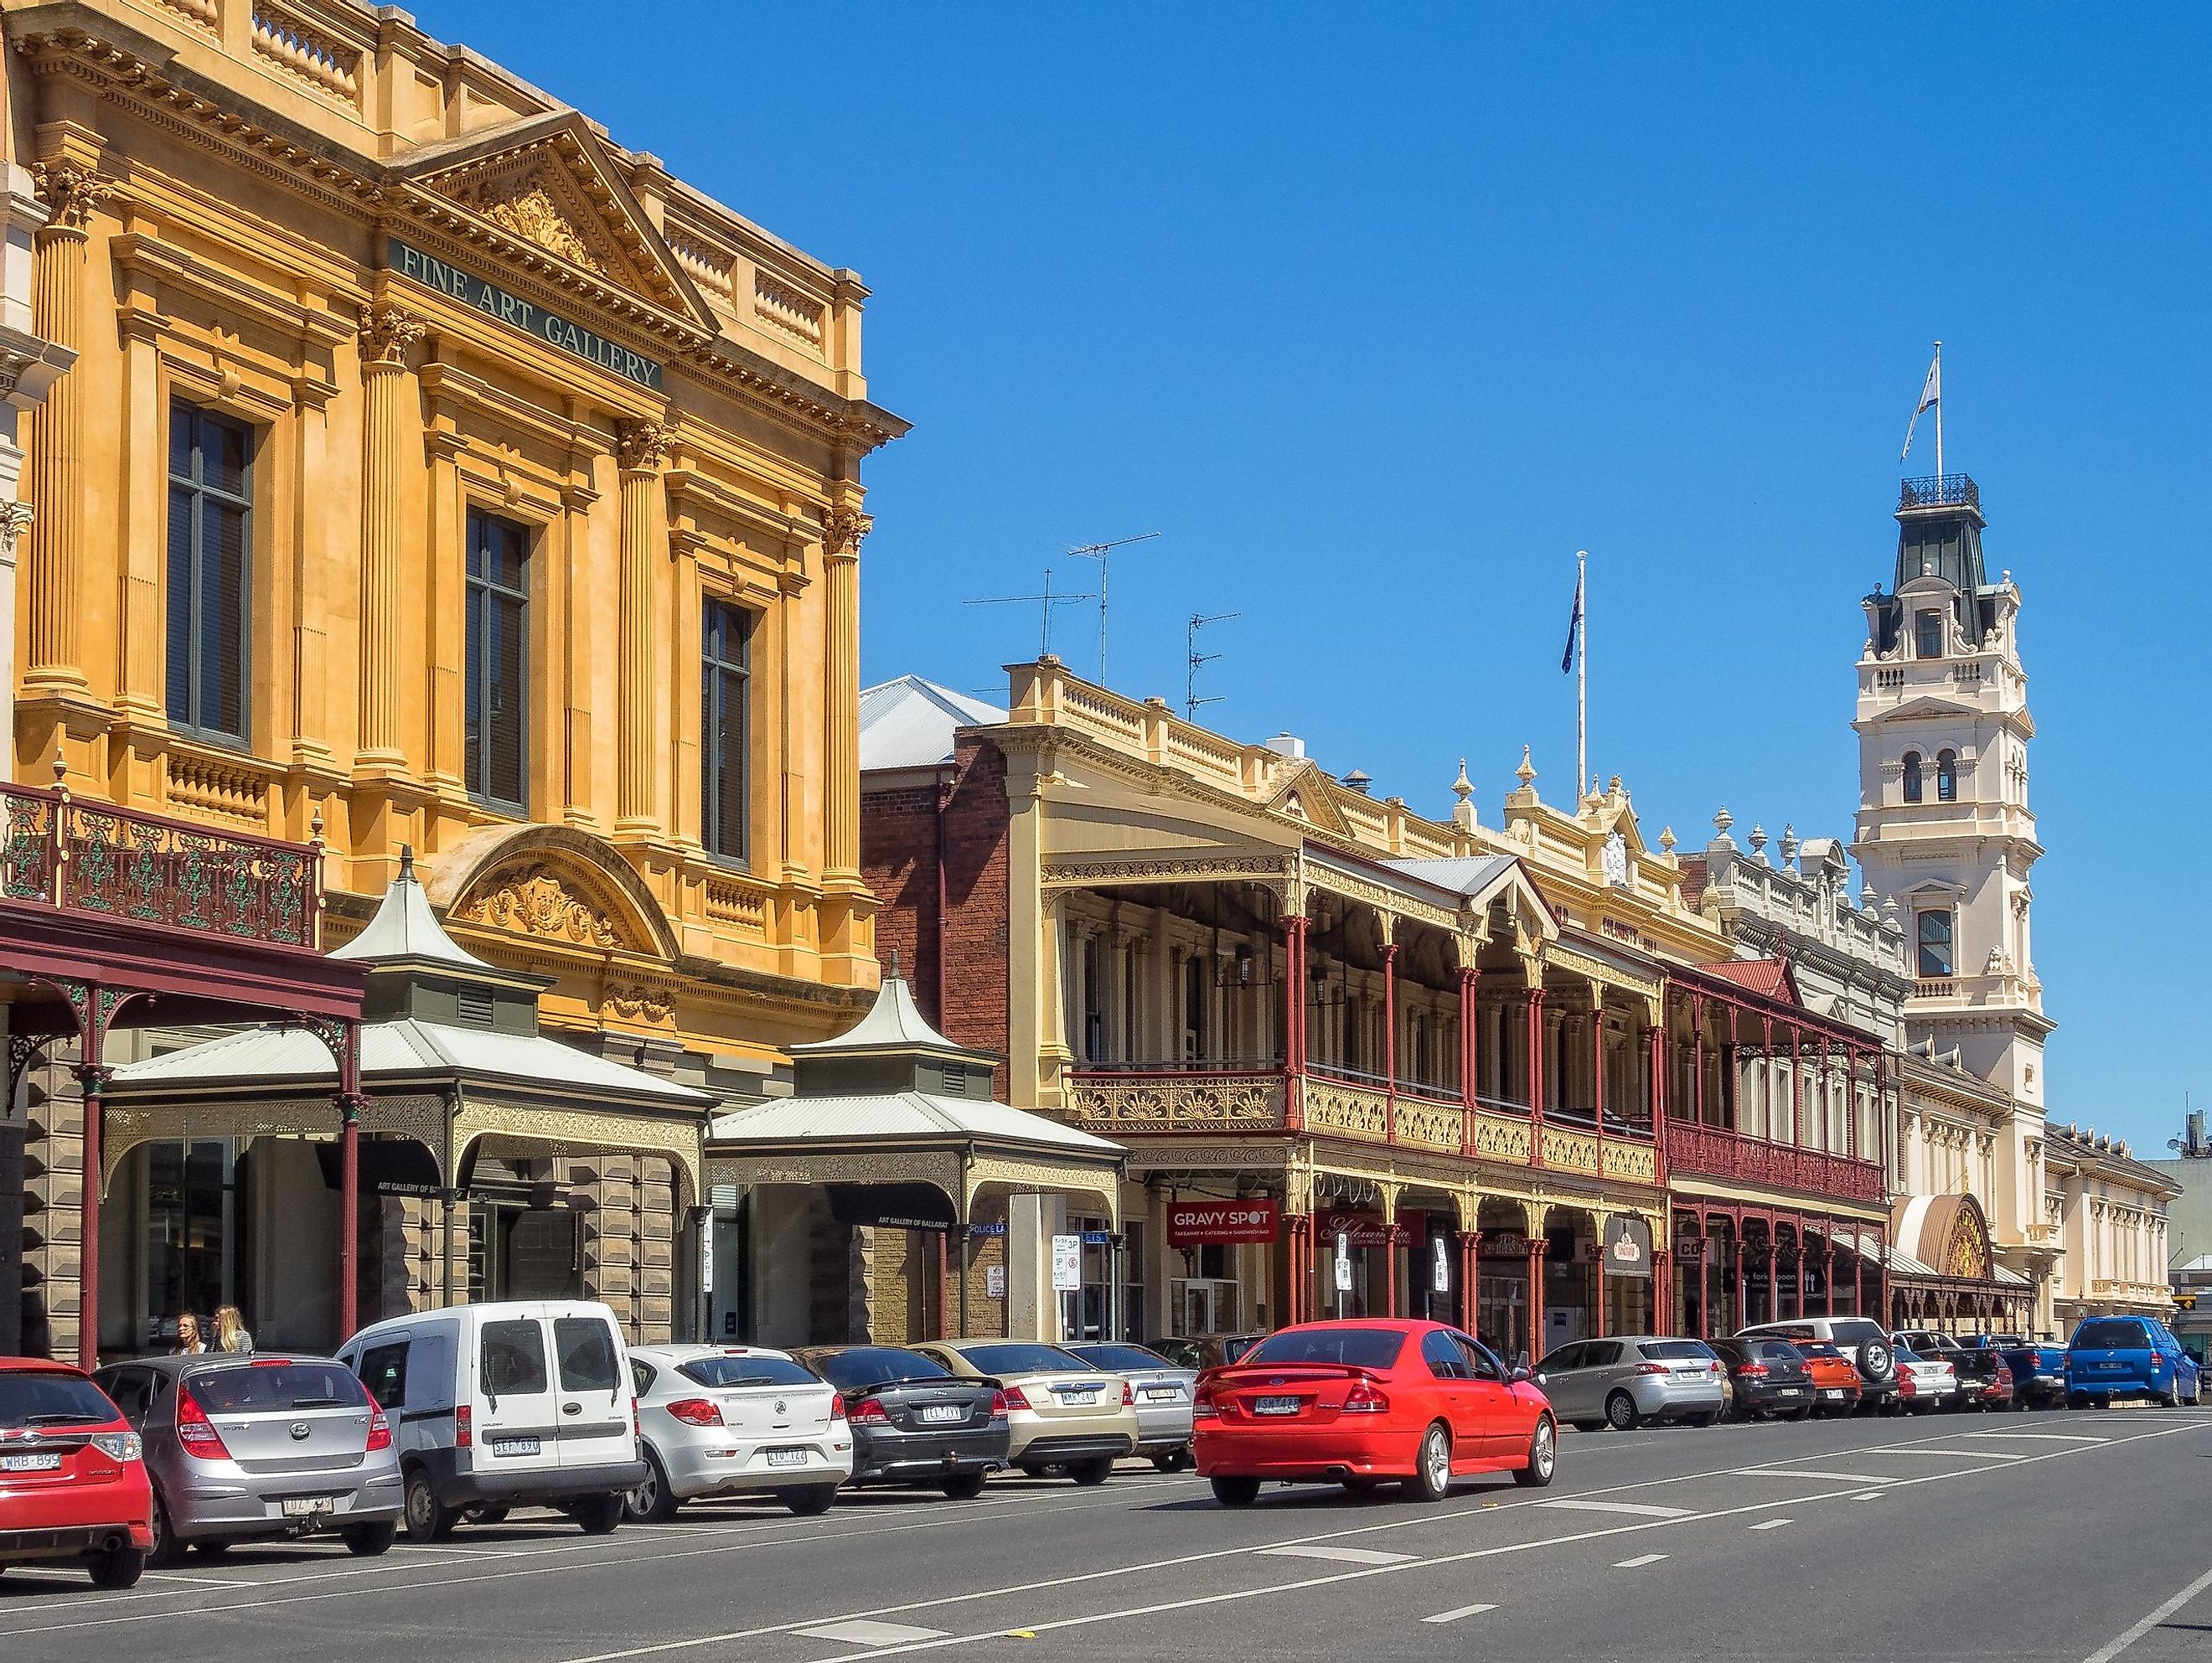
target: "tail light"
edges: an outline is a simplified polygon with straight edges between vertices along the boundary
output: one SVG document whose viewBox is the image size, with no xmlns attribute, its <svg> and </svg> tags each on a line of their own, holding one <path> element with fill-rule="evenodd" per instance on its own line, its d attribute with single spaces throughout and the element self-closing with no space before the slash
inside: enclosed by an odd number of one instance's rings
<svg viewBox="0 0 2212 1663">
<path fill-rule="evenodd" d="M 1632 1372 L 1638 1375 L 1663 1375 L 1669 1372 L 1667 1366 L 1661 1363 L 1647 1362 L 1638 1364 Z"/>
<path fill-rule="evenodd" d="M 1121 1407 L 1134 1407 L 1134 1399 L 1132 1387 L 1128 1381 L 1125 1381 L 1121 1383 Z"/>
<path fill-rule="evenodd" d="M 231 1459 L 223 1441 L 188 1387 L 180 1386 L 177 1392 L 175 1417 L 177 1435 L 186 1454 L 201 1460 L 213 1460 Z"/>
<path fill-rule="evenodd" d="M 1029 1411 L 1031 1407 L 1024 1392 L 1018 1386 L 1003 1387 L 1000 1394 L 1007 1411 Z"/>
<path fill-rule="evenodd" d="M 850 1424 L 888 1425 L 890 1418 L 884 1406 L 878 1398 L 866 1397 L 850 1405 L 847 1412 Z"/>
<path fill-rule="evenodd" d="M 126 1464 L 143 1459 L 143 1443 L 140 1435 L 135 1432 L 103 1432 L 93 1435 L 90 1441 L 94 1447 L 118 1463 Z"/>
<path fill-rule="evenodd" d="M 641 1410 L 634 1397 L 632 1408 L 633 1435 L 635 1440 L 641 1441 L 642 1436 L 641 1423 Z"/>
<path fill-rule="evenodd" d="M 1741 1365 L 1735 1371 L 1738 1378 L 1747 1379 L 1765 1379 L 1770 1371 L 1764 1363 L 1752 1363 Z"/>
<path fill-rule="evenodd" d="M 387 1416 L 371 1394 L 368 1400 L 372 1411 L 365 1448 L 367 1453 L 376 1453 L 392 1448 L 393 1440 Z"/>
<path fill-rule="evenodd" d="M 844 1400 L 841 1394 L 833 1393 L 831 1403 L 830 1417 L 832 1423 L 846 1422 L 848 1418 Z"/>
<path fill-rule="evenodd" d="M 473 1447 L 473 1412 L 471 1405 L 458 1405 L 454 1411 L 455 1426 L 455 1448 L 469 1448 Z"/>
<path fill-rule="evenodd" d="M 994 1390 L 991 1405 L 991 1419 L 1002 1420 L 1006 1418 L 1010 1406 L 1009 1393 L 1003 1390 Z"/>
<path fill-rule="evenodd" d="M 1389 1412 L 1389 1405 L 1387 1397 L 1370 1381 L 1362 1380 L 1354 1382 L 1346 1394 L 1342 1410 L 1343 1413 L 1381 1414 Z"/>
<path fill-rule="evenodd" d="M 1197 1390 L 1193 1399 L 1193 1418 L 1218 1418 L 1218 1411 L 1210 1387 L 1201 1387 Z"/>
<path fill-rule="evenodd" d="M 675 1401 L 665 1405 L 665 1411 L 674 1418 L 685 1424 L 696 1427 L 721 1426 L 724 1423 L 720 1410 L 713 1401 L 703 1399 L 688 1399 Z"/>
</svg>

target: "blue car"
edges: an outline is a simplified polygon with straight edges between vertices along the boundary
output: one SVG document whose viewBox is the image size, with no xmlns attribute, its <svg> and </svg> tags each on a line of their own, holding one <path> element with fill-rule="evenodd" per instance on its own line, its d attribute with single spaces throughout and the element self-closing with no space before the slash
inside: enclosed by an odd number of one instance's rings
<svg viewBox="0 0 2212 1663">
<path fill-rule="evenodd" d="M 2148 1397 L 2167 1406 L 2197 1403 L 2200 1394 L 2200 1371 L 2170 1329 L 2154 1319 L 2139 1316 L 2087 1317 L 2076 1327 L 2067 1350 L 2066 1377 L 2069 1406 L 2103 1405 L 2120 1397 Z"/>
</svg>

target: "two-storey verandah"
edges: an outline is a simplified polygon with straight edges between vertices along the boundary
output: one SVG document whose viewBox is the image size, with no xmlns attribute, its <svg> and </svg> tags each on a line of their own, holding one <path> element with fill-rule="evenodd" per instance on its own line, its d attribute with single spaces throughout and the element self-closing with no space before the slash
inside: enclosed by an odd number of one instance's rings
<svg viewBox="0 0 2212 1663">
<path fill-rule="evenodd" d="M 1664 1132 L 1673 1211 L 1674 1306 L 1681 1332 L 1706 1338 L 1749 1324 L 1815 1314 L 1864 1314 L 1887 1311 L 1887 1174 L 1881 1152 L 1894 1117 L 1895 1085 L 1889 1060 L 1874 1036 L 1806 1010 L 1784 961 L 1754 960 L 1670 969 L 1668 997 L 1668 1117 Z"/>
<path fill-rule="evenodd" d="M 1077 1124 L 1125 1143 L 1158 1254 L 1152 1279 L 1158 1330 L 1278 1325 L 1323 1314 L 1435 1314 L 1475 1324 L 1508 1350 L 1539 1349 L 1547 1308 L 1573 1333 L 1651 1320 L 1650 1248 L 1662 1235 L 1652 1041 L 1656 989 L 1562 944 L 1553 913 L 1511 855 L 1380 861 L 1314 844 L 1287 851 L 1057 859 L 1046 868 L 1047 937 L 1060 951 L 1060 1099 Z M 1171 1213 L 1184 1200 L 1258 1199 L 1273 1203 L 1279 1223 L 1271 1242 L 1176 1240 Z M 1612 1220 L 1641 1248 L 1640 1277 L 1607 1277 L 1598 1248 Z"/>
</svg>

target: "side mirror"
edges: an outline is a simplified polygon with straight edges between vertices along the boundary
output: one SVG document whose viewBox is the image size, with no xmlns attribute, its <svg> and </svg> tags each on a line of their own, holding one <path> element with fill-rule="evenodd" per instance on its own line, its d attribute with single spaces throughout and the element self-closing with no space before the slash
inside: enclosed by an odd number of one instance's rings
<svg viewBox="0 0 2212 1663">
<path fill-rule="evenodd" d="M 1537 1378 L 1529 1368 L 1524 1364 L 1517 1364 L 1511 1369 L 1509 1378 L 1514 1383 L 1526 1382 Z"/>
</svg>

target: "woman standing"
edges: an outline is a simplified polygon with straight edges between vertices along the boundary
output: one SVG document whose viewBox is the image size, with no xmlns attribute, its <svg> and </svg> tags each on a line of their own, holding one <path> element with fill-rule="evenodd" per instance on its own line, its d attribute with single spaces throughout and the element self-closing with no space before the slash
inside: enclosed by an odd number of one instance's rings
<svg viewBox="0 0 2212 1663">
<path fill-rule="evenodd" d="M 176 1339 L 170 1354 L 180 1356 L 205 1354 L 210 1349 L 203 1337 L 198 1317 L 194 1313 L 185 1312 L 178 1316 Z"/>
<path fill-rule="evenodd" d="M 220 1306 L 216 1314 L 216 1349 L 222 1351 L 234 1353 L 252 1352 L 254 1348 L 252 1336 L 244 1325 L 241 1312 L 234 1305 Z"/>
</svg>

